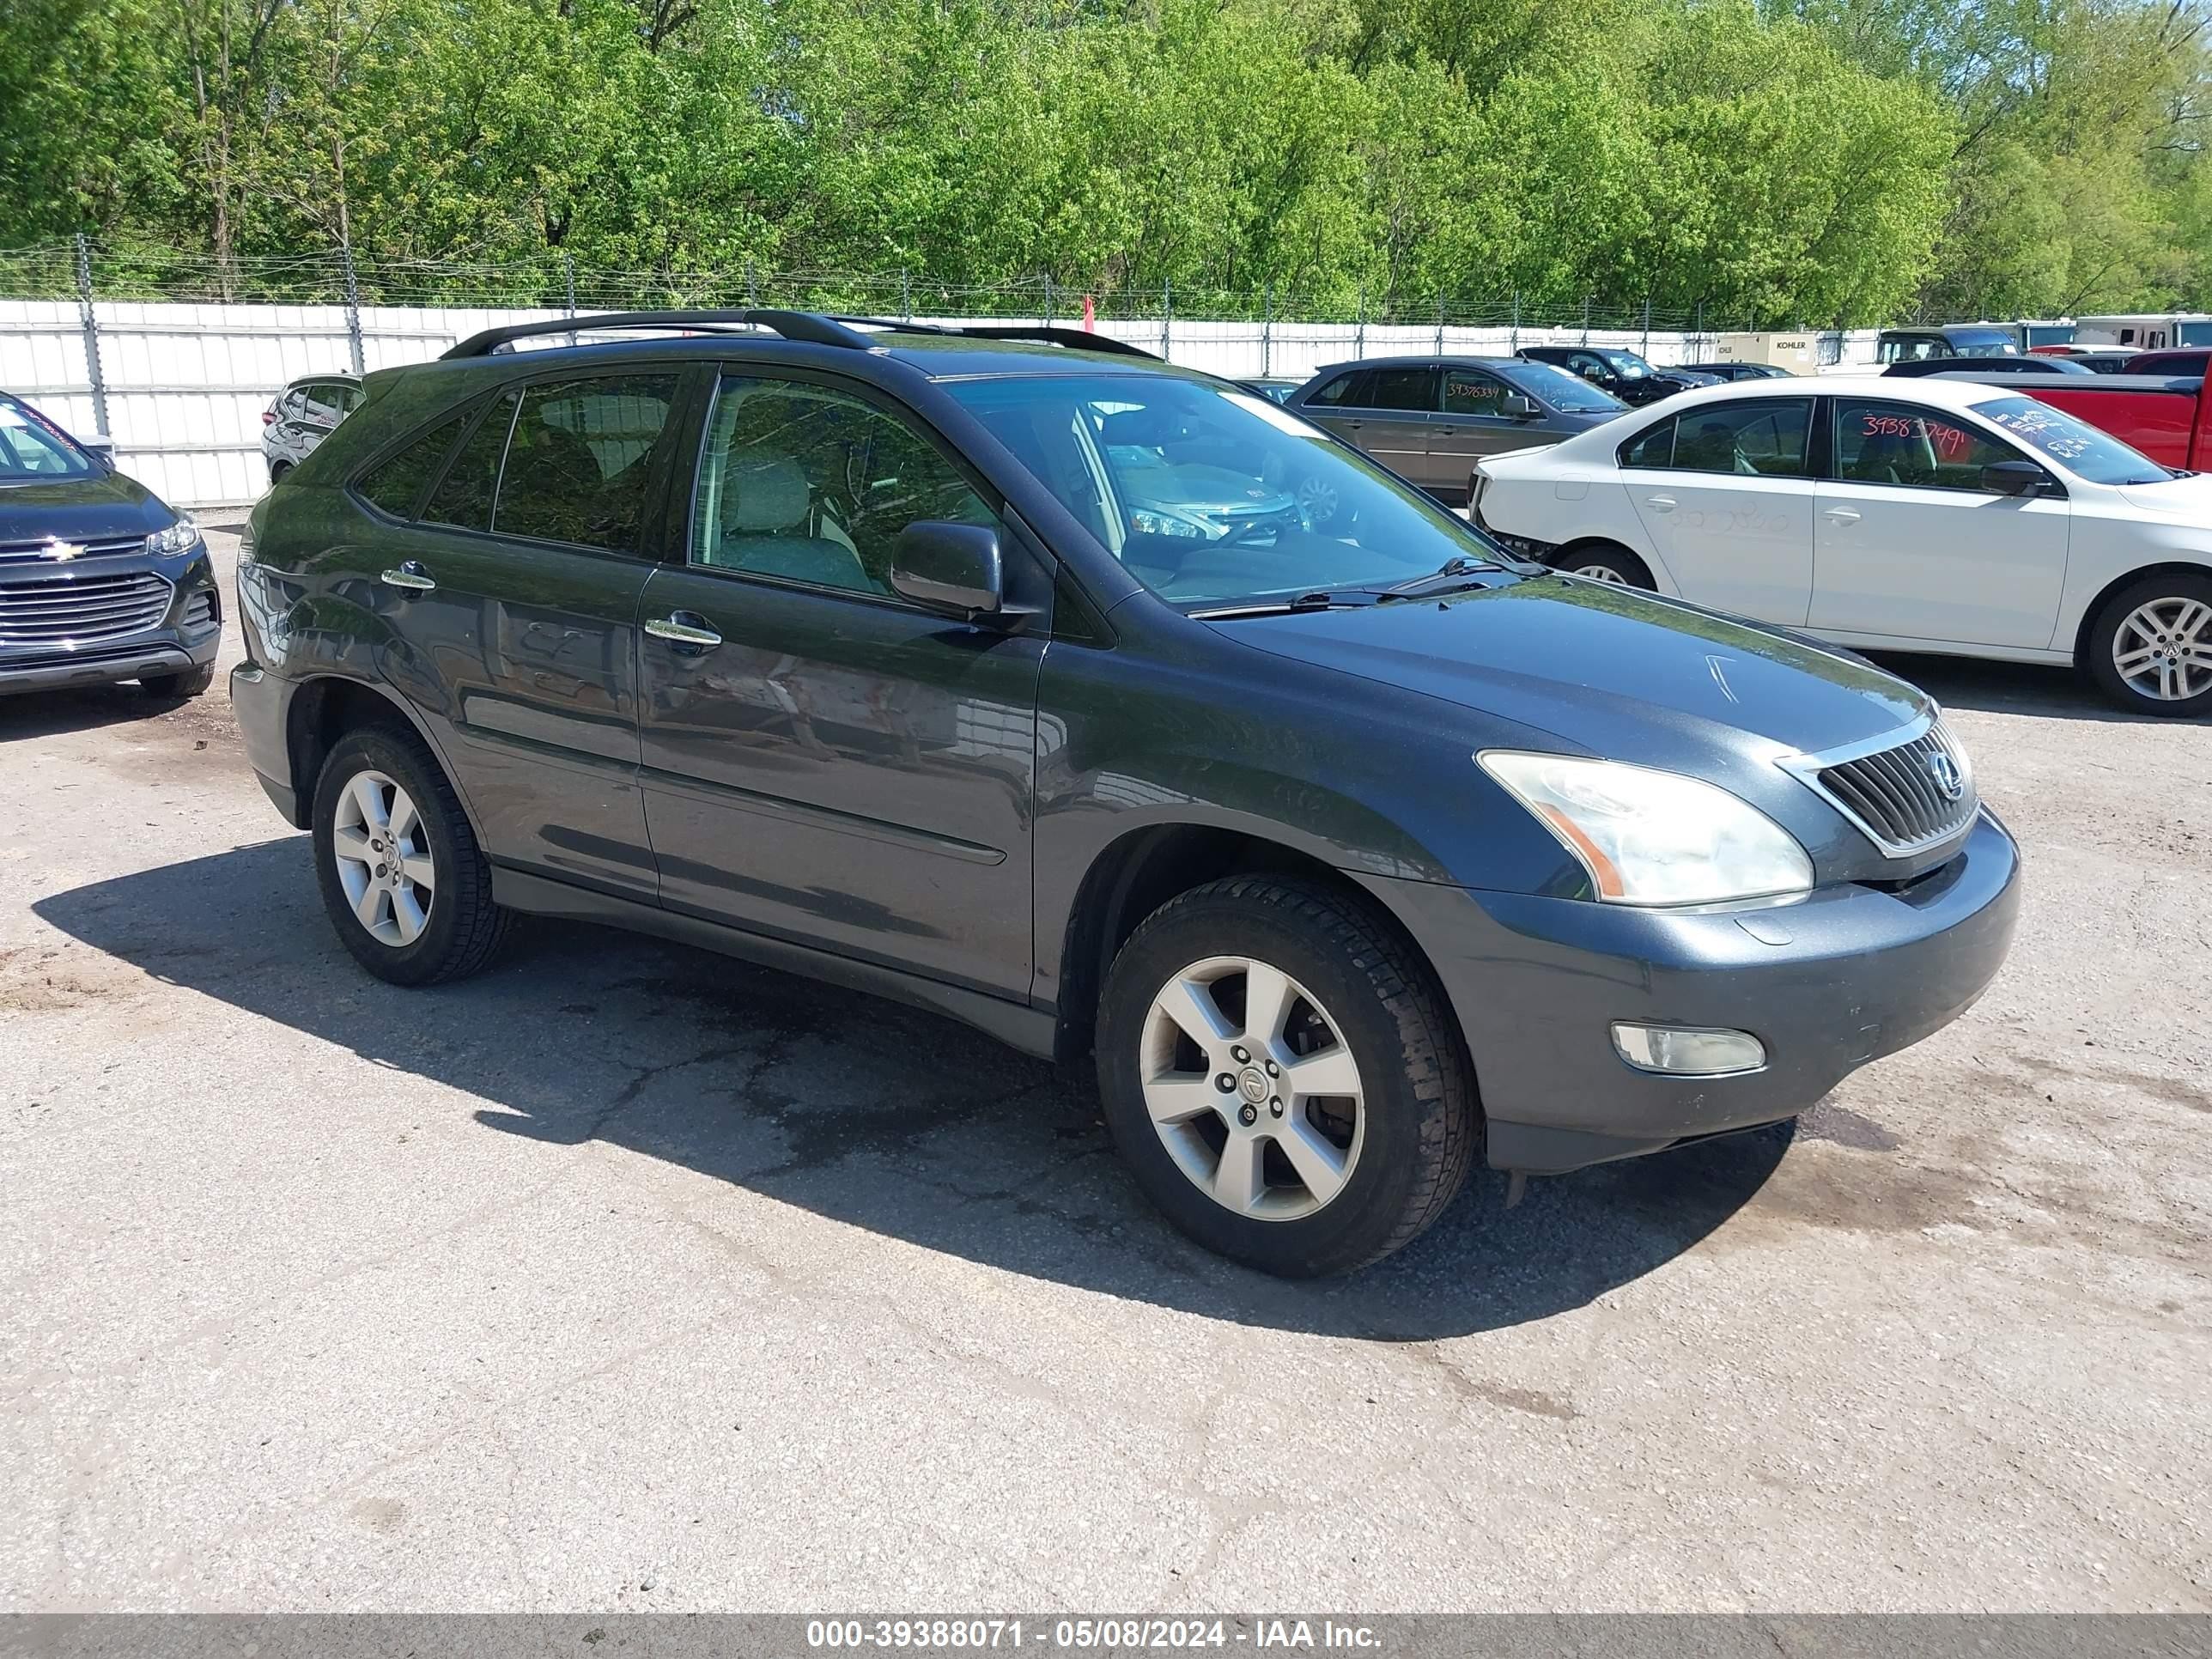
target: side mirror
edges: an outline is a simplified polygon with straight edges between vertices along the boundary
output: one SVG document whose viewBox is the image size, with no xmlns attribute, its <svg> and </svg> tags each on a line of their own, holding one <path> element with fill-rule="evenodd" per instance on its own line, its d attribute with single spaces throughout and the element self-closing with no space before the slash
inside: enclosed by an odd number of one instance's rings
<svg viewBox="0 0 2212 1659">
<path fill-rule="evenodd" d="M 1536 419 L 1540 411 L 1535 401 L 1527 394 L 1516 392 L 1507 392 L 1500 401 L 1501 411 L 1506 417 L 1519 420 Z"/>
<path fill-rule="evenodd" d="M 2042 494 L 2050 477 L 2040 466 L 2027 460 L 2008 460 L 1990 464 L 1982 469 L 1980 482 L 1983 489 L 1995 494 L 2025 496 Z"/>
<path fill-rule="evenodd" d="M 999 615 L 1004 608 L 1002 560 L 997 530 L 987 526 L 945 521 L 917 520 L 902 529 L 894 544 L 889 581 L 896 593 L 927 609 L 968 621 Z"/>
</svg>

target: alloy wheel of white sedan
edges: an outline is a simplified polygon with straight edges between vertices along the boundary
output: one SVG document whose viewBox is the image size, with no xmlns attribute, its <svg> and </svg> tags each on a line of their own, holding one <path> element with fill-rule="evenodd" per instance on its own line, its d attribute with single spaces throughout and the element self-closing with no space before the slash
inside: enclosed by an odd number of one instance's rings
<svg viewBox="0 0 2212 1659">
<path fill-rule="evenodd" d="M 331 836 L 331 852 L 338 878 L 360 925 L 380 943 L 395 947 L 408 946 L 422 935 L 434 902 L 437 872 L 424 822 L 414 801 L 399 784 L 381 771 L 362 770 L 349 780 L 338 800 Z"/>
<path fill-rule="evenodd" d="M 2212 690 L 2212 604 L 2187 597 L 2156 599 L 2136 606 L 2120 622 L 2112 637 L 2112 653 L 2115 672 L 2130 688 L 2147 698 L 2162 702 L 2184 702 Z"/>
<path fill-rule="evenodd" d="M 1571 568 L 1571 574 L 1595 581 L 1626 586 L 1630 585 L 1625 575 L 1610 564 L 1594 563 Z"/>
<path fill-rule="evenodd" d="M 1169 980 L 1153 998 L 1143 1033 L 1142 1089 L 1152 1126 L 1177 1167 L 1194 1185 L 1236 1214 L 1265 1220 L 1298 1220 L 1323 1208 L 1343 1190 L 1362 1151 L 1365 1119 L 1360 1070 L 1337 1024 L 1310 992 L 1265 961 L 1224 955 L 1191 963 Z"/>
</svg>

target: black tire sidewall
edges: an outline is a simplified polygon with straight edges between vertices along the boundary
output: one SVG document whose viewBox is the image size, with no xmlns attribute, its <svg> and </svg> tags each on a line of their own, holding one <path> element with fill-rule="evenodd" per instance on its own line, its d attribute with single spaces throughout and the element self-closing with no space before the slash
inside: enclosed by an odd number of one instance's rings
<svg viewBox="0 0 2212 1659">
<path fill-rule="evenodd" d="M 1119 1150 L 1146 1194 L 1179 1230 L 1213 1252 L 1277 1275 L 1304 1278 L 1346 1271 L 1373 1259 L 1396 1233 L 1420 1182 L 1421 1120 L 1428 1107 L 1413 1094 L 1404 1036 L 1373 981 L 1323 931 L 1301 919 L 1224 896 L 1206 898 L 1140 930 L 1114 963 L 1105 993 L 1097 1036 L 1097 1065 L 1105 1120 Z M 1360 1153 L 1345 1189 L 1320 1212 L 1295 1221 L 1266 1221 L 1235 1215 L 1192 1183 L 1164 1146 L 1145 1106 L 1141 1070 L 1141 1036 L 1152 1000 L 1171 975 L 1216 955 L 1251 957 L 1281 969 L 1318 998 L 1351 1048 L 1362 1079 L 1365 1122 Z"/>
<path fill-rule="evenodd" d="M 2212 715 L 2212 690 L 2179 702 L 2166 702 L 2145 696 L 2127 684 L 2112 660 L 2112 644 L 2122 621 L 2141 605 L 2163 599 L 2186 599 L 2212 604 L 2212 575 L 2177 574 L 2149 576 L 2127 585 L 2103 605 L 2089 630 L 2085 652 L 2089 676 L 2110 700 L 2130 710 L 2171 720 Z"/>
<path fill-rule="evenodd" d="M 1569 574 L 1592 565 L 1604 565 L 1619 574 L 1628 586 L 1646 592 L 1656 591 L 1656 585 L 1643 561 L 1626 550 L 1604 544 L 1595 544 L 1569 550 L 1559 556 L 1556 567 Z"/>
<path fill-rule="evenodd" d="M 318 884 L 332 923 L 350 954 L 374 975 L 399 985 L 423 984 L 441 976 L 456 951 L 462 921 L 458 876 L 464 853 L 457 842 L 441 781 L 416 744 L 377 729 L 347 734 L 331 751 L 317 784 L 311 823 Z M 434 891 L 430 914 L 422 933 L 409 945 L 394 947 L 375 939 L 358 922 L 337 874 L 332 849 L 336 805 L 343 789 L 358 773 L 372 769 L 386 775 L 405 790 L 423 821 L 441 891 Z"/>
</svg>

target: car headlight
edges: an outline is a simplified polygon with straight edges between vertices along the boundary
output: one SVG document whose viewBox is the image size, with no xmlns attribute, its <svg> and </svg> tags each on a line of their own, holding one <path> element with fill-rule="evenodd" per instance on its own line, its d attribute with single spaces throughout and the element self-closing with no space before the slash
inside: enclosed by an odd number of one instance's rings
<svg viewBox="0 0 2212 1659">
<path fill-rule="evenodd" d="M 1810 891 L 1814 876 L 1810 858 L 1795 838 L 1757 809 L 1724 788 L 1682 775 L 1616 762 L 1537 753 L 1492 750 L 1475 757 L 1486 772 L 1532 812 L 1586 869 L 1600 900 L 1623 904 L 1677 905 L 1796 895 Z"/>
<path fill-rule="evenodd" d="M 1191 519 L 1155 509 L 1134 508 L 1130 514 L 1132 529 L 1139 533 L 1210 540 L 1219 533 L 1218 530 Z"/>
<path fill-rule="evenodd" d="M 145 544 L 148 553 L 158 556 L 172 556 L 186 550 L 200 539 L 200 530 L 196 521 L 189 514 L 180 514 L 171 526 L 147 536 Z"/>
</svg>

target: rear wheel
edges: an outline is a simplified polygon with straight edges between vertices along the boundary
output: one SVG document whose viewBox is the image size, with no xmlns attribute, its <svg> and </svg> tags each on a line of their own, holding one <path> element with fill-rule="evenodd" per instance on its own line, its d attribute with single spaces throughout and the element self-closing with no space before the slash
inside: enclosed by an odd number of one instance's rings
<svg viewBox="0 0 2212 1659">
<path fill-rule="evenodd" d="M 278 460 L 271 465 L 270 470 L 270 483 L 272 488 L 283 480 L 291 469 L 291 463 Z"/>
<path fill-rule="evenodd" d="M 316 869 L 326 909 L 345 946 L 368 971 L 395 984 L 422 985 L 471 975 L 489 962 L 504 936 L 511 915 L 492 901 L 490 872 L 455 793 L 427 750 L 414 738 L 376 728 L 349 732 L 333 748 L 318 782 L 312 817 Z"/>
<path fill-rule="evenodd" d="M 141 694 L 152 700 L 164 702 L 180 702 L 198 697 L 206 692 L 213 683 L 215 671 L 212 663 L 189 670 L 165 675 L 142 676 L 137 683 Z"/>
<path fill-rule="evenodd" d="M 2106 602 L 2090 629 L 2085 656 L 2091 676 L 2113 702 L 2141 712 L 2179 718 L 2212 714 L 2212 577 L 2179 574 L 2150 575 L 2128 586 Z"/>
<path fill-rule="evenodd" d="M 1216 882 L 1179 896 L 1146 921 L 1117 956 L 1105 988 L 1097 1060 L 1107 1122 L 1140 1186 L 1177 1227 L 1208 1248 L 1264 1271 L 1297 1278 L 1349 1271 L 1401 1248 L 1436 1220 L 1465 1182 L 1478 1143 L 1475 1093 L 1454 1022 L 1422 963 L 1356 900 L 1304 883 L 1251 876 Z"/>
<path fill-rule="evenodd" d="M 1656 583 L 1644 562 L 1628 550 L 1607 543 L 1591 543 L 1564 550 L 1553 561 L 1556 569 L 1595 581 L 1656 591 Z"/>
</svg>

